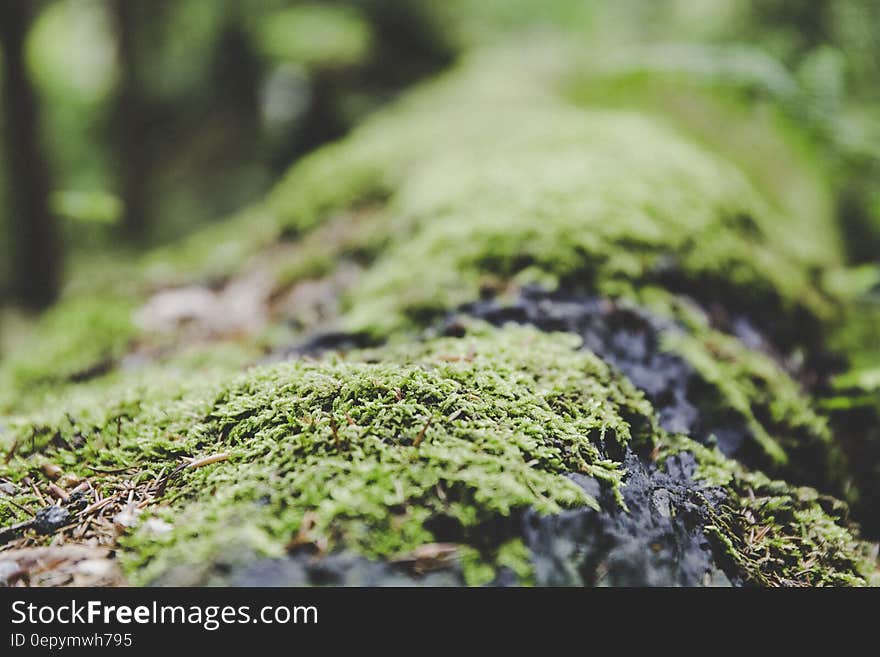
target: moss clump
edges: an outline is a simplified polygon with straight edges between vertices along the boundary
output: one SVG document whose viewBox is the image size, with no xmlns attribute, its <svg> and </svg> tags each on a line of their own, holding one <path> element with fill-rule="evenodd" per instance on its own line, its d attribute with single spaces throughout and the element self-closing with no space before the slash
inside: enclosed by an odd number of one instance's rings
<svg viewBox="0 0 880 657">
<path fill-rule="evenodd" d="M 837 583 L 863 583 L 866 549 L 842 523 L 837 505 L 826 509 L 815 494 L 748 473 L 716 453 L 657 430 L 652 407 L 630 384 L 589 352 L 577 351 L 577 337 L 522 328 L 494 330 L 478 326 L 472 336 L 356 353 L 349 358 L 291 362 L 256 368 L 226 382 L 153 380 L 155 384 L 67 404 L 66 410 L 18 420 L 10 430 L 21 446 L 0 474 L 16 481 L 48 460 L 72 474 L 90 477 L 105 493 L 155 480 L 180 462 L 177 458 L 229 453 L 229 459 L 196 469 L 184 468 L 168 480 L 161 503 L 151 511 L 171 528 L 161 532 L 150 522 L 123 540 L 122 559 L 133 581 L 146 584 L 183 563 L 202 568 L 228 555 L 232 543 L 241 553 L 277 555 L 293 544 L 320 550 L 353 549 L 371 558 L 392 559 L 433 541 L 458 543 L 463 572 L 471 583 L 486 583 L 503 565 L 525 582 L 531 577 L 527 552 L 517 536 L 516 516 L 530 507 L 546 514 L 598 502 L 565 475 L 576 472 L 591 476 L 617 495 L 626 481 L 621 457 L 628 448 L 645 454 L 655 448 L 694 450 L 706 480 L 723 487 L 729 497 L 713 530 L 745 580 L 757 582 Z M 750 528 L 742 519 L 751 517 L 781 523 L 790 506 L 793 514 L 780 535 L 767 533 L 771 565 L 765 565 L 742 540 Z M 747 490 L 774 492 L 774 508 L 754 504 Z M 93 471 L 128 469 L 125 481 Z M 805 577 L 793 569 L 816 557 Z M 795 530 L 814 541 L 798 543 Z M 19 504 L 34 502 L 22 495 Z"/>
<path fill-rule="evenodd" d="M 790 477 L 841 491 L 846 477 L 845 467 L 839 446 L 835 445 L 826 419 L 813 408 L 815 404 L 794 380 L 779 365 L 766 355 L 749 349 L 738 339 L 704 328 L 692 334 L 668 332 L 665 336 L 665 347 L 685 357 L 706 383 L 714 389 L 713 399 L 707 400 L 707 405 L 714 406 L 719 414 L 733 412 L 741 418 L 764 456 L 756 461 L 770 471 L 786 473 Z"/>
<path fill-rule="evenodd" d="M 737 166 L 778 212 L 797 221 L 798 231 L 786 220 L 771 227 L 770 239 L 785 243 L 816 262 L 828 265 L 840 264 L 840 236 L 833 220 L 832 166 L 802 119 L 812 100 L 786 68 L 757 48 L 737 45 L 672 44 L 617 49 L 591 58 L 569 84 L 570 97 L 580 105 L 610 109 L 636 110 L 657 116 Z"/>
<path fill-rule="evenodd" d="M 337 213 L 346 211 L 384 199 L 387 194 L 387 190 L 382 168 L 373 160 L 376 155 L 367 148 L 357 148 L 349 139 L 323 147 L 298 163 L 276 187 L 267 200 L 268 207 L 277 215 L 280 224 L 288 234 L 301 234 Z"/>
<path fill-rule="evenodd" d="M 620 465 L 605 455 L 632 440 L 629 418 L 643 431 L 650 422 L 650 407 L 626 383 L 614 380 L 604 364 L 588 354 L 575 354 L 571 339 L 544 336 L 533 331 L 507 331 L 490 339 L 444 340 L 372 363 L 357 362 L 295 363 L 252 372 L 227 386 L 215 397 L 208 418 L 189 432 L 234 452 L 231 463 L 198 471 L 181 484 L 180 495 L 188 499 L 175 531 L 152 562 L 131 558 L 138 578 L 148 578 L 195 551 L 215 553 L 225 547 L 223 518 L 243 507 L 250 523 L 283 545 L 307 525 L 308 540 L 329 549 L 346 545 L 374 558 L 395 556 L 432 541 L 454 539 L 478 550 L 483 562 L 491 563 L 501 546 L 479 529 L 531 506 L 550 514 L 570 506 L 596 503 L 563 475 L 568 471 L 585 472 L 618 489 L 623 474 Z M 149 537 L 139 536 L 129 546 L 137 549 L 151 550 Z"/>
<path fill-rule="evenodd" d="M 98 376 L 114 367 L 119 358 L 125 355 L 136 332 L 132 319 L 133 301 L 122 298 L 76 298 L 58 304 L 45 314 L 32 329 L 24 348 L 6 358 L 0 371 L 0 409 L 8 410 L 10 405 L 21 400 L 40 396 L 50 388 Z"/>
<path fill-rule="evenodd" d="M 795 487 L 785 482 L 771 479 L 759 472 L 749 472 L 720 454 L 681 437 L 671 437 L 663 448 L 663 455 L 687 450 L 695 455 L 699 464 L 697 478 L 709 485 L 722 488 L 726 494 L 726 502 L 712 510 L 713 524 L 706 528 L 739 571 L 746 582 L 763 586 L 845 586 L 879 584 L 876 560 L 876 548 L 858 539 L 849 522 L 847 505 L 833 498 L 820 495 L 813 488 Z"/>
<path fill-rule="evenodd" d="M 225 449 L 233 452 L 230 461 L 184 474 L 170 491 L 177 527 L 154 561 L 142 557 L 153 552 L 149 538 L 142 535 L 129 542 L 131 567 L 138 580 L 148 579 L 179 558 L 224 547 L 222 518 L 239 513 L 282 546 L 296 533 L 309 513 L 311 536 L 329 546 L 346 545 L 374 557 L 388 557 L 437 539 L 429 527 L 441 517 L 485 556 L 497 548 L 478 528 L 531 506 L 549 514 L 569 506 L 596 503 L 563 475 L 568 472 L 585 472 L 618 490 L 623 474 L 619 463 L 608 457 L 628 444 L 650 441 L 651 408 L 626 382 L 613 377 L 604 363 L 587 353 L 575 353 L 572 338 L 513 329 L 483 338 L 440 341 L 384 356 L 383 362 L 297 362 L 253 370 L 230 382 L 169 396 L 152 391 L 113 402 L 67 409 L 74 421 L 43 418 L 16 427 L 17 436 L 61 434 L 63 441 L 44 445 L 64 466 L 88 475 L 88 467 L 113 468 L 137 466 L 143 477 L 153 476 L 177 454 L 199 455 Z M 74 455 L 62 448 L 76 432 L 86 439 Z M 26 464 L 13 462 L 12 470 L 21 473 Z"/>
<path fill-rule="evenodd" d="M 772 306 L 791 319 L 798 308 L 813 316 L 827 316 L 831 308 L 812 279 L 811 269 L 841 259 L 831 218 L 819 211 L 813 219 L 819 233 L 833 236 L 804 248 L 801 240 L 779 238 L 800 229 L 800 217 L 780 213 L 756 191 L 741 171 L 657 121 L 644 115 L 579 108 L 562 94 L 565 67 L 549 56 L 536 62 L 524 63 L 511 80 L 509 60 L 501 75 L 493 58 L 472 62 L 449 77 L 410 96 L 407 101 L 360 128 L 355 134 L 294 169 L 281 190 L 309 189 L 318 169 L 322 183 L 335 178 L 344 189 L 348 180 L 370 180 L 357 186 L 358 194 L 381 186 L 389 195 L 386 211 L 392 240 L 363 281 L 350 292 L 349 326 L 382 336 L 423 323 L 425 318 L 478 297 L 481 286 L 536 279 L 582 283 L 614 296 L 659 279 L 708 299 L 716 298 L 743 307 Z M 293 212 L 287 221 L 298 229 L 310 225 L 315 214 L 310 210 Z M 364 170 L 370 175 L 351 177 L 350 172 Z"/>
</svg>

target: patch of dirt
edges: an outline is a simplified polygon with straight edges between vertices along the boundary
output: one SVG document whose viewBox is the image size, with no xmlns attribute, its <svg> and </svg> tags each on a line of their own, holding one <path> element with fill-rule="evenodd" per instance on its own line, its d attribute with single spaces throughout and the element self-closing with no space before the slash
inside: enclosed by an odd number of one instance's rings
<svg viewBox="0 0 880 657">
<path fill-rule="evenodd" d="M 182 340 L 193 341 L 208 340 L 241 335 L 252 335 L 265 327 L 269 319 L 268 301 L 274 289 L 274 279 L 266 268 L 258 267 L 230 280 L 224 287 L 215 290 L 204 286 L 191 286 L 162 290 L 153 295 L 136 313 L 135 322 L 141 331 L 158 334 L 178 334 Z"/>
<path fill-rule="evenodd" d="M 100 484 L 95 484 L 90 480 L 54 472 L 50 467 L 43 467 L 44 478 L 37 480 L 27 476 L 20 485 L 4 482 L 11 492 L 3 500 L 10 502 L 12 495 L 26 493 L 34 506 L 13 503 L 21 513 L 27 514 L 27 519 L 0 528 L 0 557 L 11 551 L 44 547 L 48 543 L 55 547 L 71 545 L 111 548 L 117 544 L 118 537 L 139 522 L 139 517 L 145 508 L 158 503 L 170 478 L 186 467 L 196 467 L 206 460 L 183 460 L 176 468 L 167 467 L 154 476 L 139 477 L 137 467 L 116 471 L 100 471 Z"/>
<path fill-rule="evenodd" d="M 321 278 L 303 280 L 285 292 L 274 296 L 272 307 L 273 315 L 293 326 L 301 329 L 320 326 L 330 322 L 340 314 L 340 297 L 358 278 L 363 270 L 358 264 L 342 260 L 333 272 Z"/>
<path fill-rule="evenodd" d="M 158 289 L 136 312 L 134 320 L 142 335 L 134 352 L 126 358 L 126 362 L 135 364 L 165 351 L 191 343 L 252 337 L 272 325 L 284 324 L 293 331 L 326 332 L 340 312 L 340 297 L 363 272 L 360 260 L 368 260 L 366 244 L 376 212 L 366 208 L 330 220 L 298 242 L 279 242 L 257 254 L 243 270 L 225 280 Z M 315 254 L 336 254 L 328 262 L 332 267 L 326 274 L 320 257 L 314 262 Z"/>
</svg>

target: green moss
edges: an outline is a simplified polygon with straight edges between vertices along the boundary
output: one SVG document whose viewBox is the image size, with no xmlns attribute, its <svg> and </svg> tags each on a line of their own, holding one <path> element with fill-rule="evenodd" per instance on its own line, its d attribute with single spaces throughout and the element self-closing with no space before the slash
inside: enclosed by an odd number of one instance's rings
<svg viewBox="0 0 880 657">
<path fill-rule="evenodd" d="M 38 395 L 48 388 L 96 376 L 113 367 L 116 361 L 125 354 L 136 332 L 131 317 L 133 309 L 131 300 L 119 298 L 76 298 L 58 304 L 49 311 L 33 326 L 24 348 L 4 359 L 0 371 L 0 390 L 5 398 L 0 397 L 0 409 L 21 398 Z"/>
<path fill-rule="evenodd" d="M 534 575 L 534 570 L 530 558 L 530 552 L 527 547 L 521 539 L 513 539 L 503 544 L 499 549 L 496 560 L 498 566 L 507 568 L 514 572 L 521 583 L 526 584 L 531 583 Z"/>
<path fill-rule="evenodd" d="M 460 563 L 469 584 L 486 583 L 503 565 L 527 584 L 532 576 L 528 552 L 515 535 L 503 530 L 505 520 L 530 507 L 546 514 L 596 502 L 564 475 L 581 471 L 619 492 L 625 471 L 615 457 L 626 444 L 644 453 L 658 445 L 667 453 L 687 449 L 697 455 L 704 481 L 724 488 L 729 497 L 711 530 L 750 582 L 763 583 L 863 584 L 869 558 L 865 547 L 844 524 L 842 508 L 807 490 L 768 480 L 684 438 L 667 436 L 656 428 L 652 409 L 639 393 L 590 353 L 577 350 L 578 338 L 524 328 L 496 330 L 476 325 L 472 336 L 368 351 L 322 361 L 299 361 L 254 368 L 230 380 L 164 371 L 135 386 L 93 391 L 93 396 L 68 399 L 64 407 L 16 420 L 9 430 L 20 446 L 0 475 L 19 481 L 26 473 L 38 478 L 39 466 L 48 460 L 92 481 L 106 490 L 153 481 L 179 463 L 178 457 L 229 453 L 229 460 L 178 472 L 151 513 L 172 527 L 166 534 L 148 522 L 123 539 L 120 556 L 134 582 L 147 583 L 186 564 L 201 570 L 228 556 L 233 543 L 241 553 L 278 556 L 293 538 L 322 550 L 351 549 L 371 558 L 392 558 L 434 541 L 460 542 Z M 744 537 L 773 522 L 760 546 L 771 550 L 764 561 Z M 124 479 L 93 471 L 130 468 Z M 22 494 L 20 504 L 37 502 Z"/>
<path fill-rule="evenodd" d="M 369 265 L 390 239 L 386 231 L 386 219 L 379 208 L 363 207 L 356 210 L 340 214 L 303 235 L 300 239 L 287 243 L 288 247 L 281 257 L 275 258 L 277 265 L 274 272 L 279 290 L 286 288 L 304 280 L 320 278 L 332 274 L 344 261 Z"/>
<path fill-rule="evenodd" d="M 493 58 L 475 61 L 364 125 L 347 140 L 315 155 L 309 166 L 293 170 L 283 189 L 307 199 L 313 187 L 320 201 L 295 212 L 293 226 L 311 225 L 315 207 L 325 208 L 321 187 L 338 171 L 343 195 L 333 186 L 332 202 L 344 201 L 346 181 L 362 180 L 351 171 L 370 171 L 367 180 L 380 181 L 389 196 L 386 211 L 391 241 L 362 282 L 349 294 L 348 326 L 382 336 L 421 324 L 430 316 L 478 297 L 481 286 L 534 279 L 584 283 L 613 295 L 673 272 L 678 279 L 706 294 L 715 293 L 744 306 L 774 305 L 786 317 L 803 308 L 813 316 L 827 317 L 831 309 L 812 279 L 812 268 L 840 260 L 835 238 L 812 240 L 805 249 L 803 240 L 784 237 L 800 231 L 802 218 L 779 212 L 758 193 L 741 171 L 657 120 L 638 114 L 577 108 L 560 93 L 565 66 L 547 55 L 522 64 L 511 78 L 509 60 L 501 76 Z M 829 216 L 817 211 L 811 234 L 835 235 Z M 371 185 L 355 185 L 360 194 Z"/>
<path fill-rule="evenodd" d="M 661 452 L 662 456 L 688 450 L 696 456 L 699 467 L 697 478 L 707 484 L 723 489 L 727 500 L 712 511 L 714 521 L 706 529 L 749 583 L 765 586 L 848 586 L 880 583 L 878 578 L 875 547 L 859 540 L 848 518 L 848 510 L 845 504 L 833 498 L 820 495 L 813 488 L 795 487 L 785 482 L 771 479 L 759 472 L 749 472 L 720 454 L 682 437 L 671 437 Z"/>
<path fill-rule="evenodd" d="M 116 398 L 67 408 L 63 416 L 33 418 L 14 427 L 22 446 L 7 471 L 19 474 L 34 468 L 47 453 L 72 473 L 90 474 L 88 466 L 111 468 L 136 466 L 139 478 L 152 478 L 177 455 L 199 456 L 228 449 L 230 461 L 183 473 L 166 494 L 175 510 L 175 529 L 153 561 L 146 557 L 156 551 L 149 536 L 140 534 L 129 541 L 128 561 L 135 577 L 144 582 L 187 555 L 224 547 L 225 518 L 237 513 L 282 546 L 298 531 L 306 514 L 311 514 L 311 532 L 331 546 L 349 546 L 372 558 L 395 555 L 435 540 L 427 520 L 440 517 L 460 528 L 463 540 L 485 556 L 499 550 L 478 528 L 530 506 L 549 514 L 574 505 L 597 504 L 563 475 L 582 471 L 619 490 L 622 468 L 604 453 L 632 441 L 639 445 L 651 441 L 651 407 L 626 382 L 614 378 L 604 363 L 587 353 L 573 351 L 577 339 L 521 329 L 464 340 L 444 340 L 384 354 L 383 363 L 347 361 L 299 362 L 255 369 L 226 384 L 191 385 L 169 394 L 166 379 L 159 390 L 134 389 Z M 513 548 L 499 552 L 505 564 L 523 570 Z M 74 452 L 64 448 L 78 434 L 86 441 Z"/>
<path fill-rule="evenodd" d="M 825 471 L 825 478 L 814 483 L 827 485 L 835 480 L 839 489 L 845 473 L 842 455 L 833 443 L 827 421 L 814 410 L 815 403 L 802 391 L 800 387 L 778 364 L 762 353 L 750 350 L 737 339 L 708 329 L 692 334 L 667 332 L 664 336 L 665 348 L 680 354 L 695 368 L 704 381 L 714 389 L 714 399 L 706 401 L 714 405 L 719 416 L 732 411 L 739 416 L 751 433 L 766 458 L 764 465 L 777 472 L 784 472 L 798 479 L 817 474 L 813 470 L 818 462 Z"/>
<path fill-rule="evenodd" d="M 784 242 L 811 261 L 827 265 L 839 264 L 841 253 L 840 237 L 833 217 L 832 166 L 811 129 L 805 127 L 803 118 L 811 101 L 785 67 L 757 48 L 736 45 L 661 44 L 644 47 L 624 48 L 590 58 L 568 85 L 572 99 L 580 105 L 613 109 L 636 109 L 662 118 L 704 146 L 736 165 L 778 212 L 792 219 L 767 226 L 770 240 Z M 795 220 L 799 230 L 791 230 Z"/>
<path fill-rule="evenodd" d="M 533 583 L 534 569 L 531 562 L 531 552 L 520 538 L 514 538 L 503 543 L 495 550 L 490 553 L 488 562 L 485 554 L 476 549 L 469 547 L 462 548 L 459 552 L 459 561 L 466 584 L 470 586 L 484 586 L 490 584 L 498 574 L 497 568 L 505 568 L 513 572 L 521 585 L 529 585 Z"/>
<path fill-rule="evenodd" d="M 276 186 L 268 198 L 267 205 L 278 216 L 280 225 L 289 233 L 300 234 L 337 213 L 348 211 L 361 205 L 368 205 L 385 197 L 387 193 L 382 169 L 373 161 L 373 155 L 368 149 L 360 148 L 356 140 L 350 139 L 329 145 L 309 155 L 292 168 L 285 178 Z"/>
</svg>

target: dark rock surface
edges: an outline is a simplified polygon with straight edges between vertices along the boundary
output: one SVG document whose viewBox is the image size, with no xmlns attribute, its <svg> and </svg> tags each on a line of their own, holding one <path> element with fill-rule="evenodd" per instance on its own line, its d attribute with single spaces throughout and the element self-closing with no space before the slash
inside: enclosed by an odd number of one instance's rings
<svg viewBox="0 0 880 657">
<path fill-rule="evenodd" d="M 33 521 L 33 528 L 40 534 L 49 534 L 53 533 L 68 523 L 71 517 L 70 513 L 67 509 L 57 505 L 52 505 L 44 508 L 37 512 Z"/>
</svg>

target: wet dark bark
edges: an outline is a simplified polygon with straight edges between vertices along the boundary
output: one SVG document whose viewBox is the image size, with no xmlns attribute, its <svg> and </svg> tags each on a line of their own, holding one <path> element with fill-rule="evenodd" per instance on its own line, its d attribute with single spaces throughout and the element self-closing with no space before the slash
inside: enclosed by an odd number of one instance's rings
<svg viewBox="0 0 880 657">
<path fill-rule="evenodd" d="M 57 219 L 50 213 L 48 198 L 51 187 L 51 177 L 40 141 L 39 100 L 27 73 L 24 48 L 26 36 L 32 19 L 33 4 L 24 2 L 0 2 L 0 39 L 3 49 L 3 100 L 4 130 L 3 140 L 7 167 L 13 270 L 13 295 L 17 301 L 28 307 L 39 309 L 51 303 L 57 296 L 62 266 L 62 250 Z"/>
</svg>

